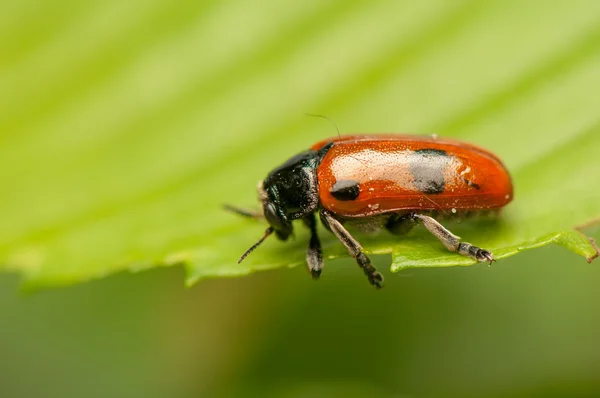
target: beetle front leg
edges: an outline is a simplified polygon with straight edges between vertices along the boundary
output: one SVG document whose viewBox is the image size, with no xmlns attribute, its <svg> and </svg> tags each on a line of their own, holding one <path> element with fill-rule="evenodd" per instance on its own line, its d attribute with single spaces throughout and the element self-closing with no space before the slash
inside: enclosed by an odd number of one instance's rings
<svg viewBox="0 0 600 398">
<path fill-rule="evenodd" d="M 312 213 L 303 218 L 304 223 L 309 227 L 311 235 L 306 255 L 306 259 L 309 271 L 313 279 L 317 280 L 320 276 L 323 268 L 323 260 L 321 244 L 317 232 L 317 226 L 314 213 Z"/>
<path fill-rule="evenodd" d="M 449 250 L 453 252 L 457 252 L 464 256 L 470 257 L 478 261 L 489 261 L 490 264 L 495 261 L 493 255 L 490 251 L 482 249 L 467 242 L 461 242 L 459 237 L 453 234 L 434 219 L 428 216 L 417 214 L 412 214 L 412 218 L 419 220 L 424 225 L 426 229 L 439 239 L 444 246 Z"/>
<path fill-rule="evenodd" d="M 360 245 L 344 227 L 338 220 L 333 217 L 330 213 L 323 209 L 320 213 L 321 219 L 326 225 L 342 243 L 346 248 L 348 252 L 357 262 L 360 267 L 368 278 L 370 283 L 376 287 L 379 288 L 383 287 L 383 277 L 371 263 L 369 258 L 364 254 Z"/>
</svg>

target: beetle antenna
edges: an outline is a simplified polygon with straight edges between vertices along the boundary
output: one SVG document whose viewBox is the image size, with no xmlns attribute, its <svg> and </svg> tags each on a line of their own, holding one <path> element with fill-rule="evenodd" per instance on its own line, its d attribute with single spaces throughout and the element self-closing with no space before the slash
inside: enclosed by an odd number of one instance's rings
<svg viewBox="0 0 600 398">
<path fill-rule="evenodd" d="M 428 200 L 436 206 L 438 210 L 440 210 L 443 214 L 448 215 L 450 214 L 442 207 L 436 202 L 432 199 L 427 196 L 426 194 L 422 194 L 423 197 Z"/>
<path fill-rule="evenodd" d="M 330 118 L 324 115 L 316 114 L 306 113 L 307 116 L 316 117 L 322 118 L 327 120 L 333 124 L 337 131 L 339 139 L 341 137 L 340 131 L 336 123 Z"/>
<path fill-rule="evenodd" d="M 248 249 L 244 253 L 240 258 L 238 261 L 238 265 L 240 263 L 253 251 L 275 230 L 272 226 L 266 230 L 264 235 L 258 242 L 253 245 Z"/>
<path fill-rule="evenodd" d="M 229 211 L 247 218 L 260 219 L 264 218 L 263 214 L 257 211 L 253 210 L 248 210 L 239 208 L 228 204 L 224 204 L 223 206 L 225 210 Z"/>
</svg>

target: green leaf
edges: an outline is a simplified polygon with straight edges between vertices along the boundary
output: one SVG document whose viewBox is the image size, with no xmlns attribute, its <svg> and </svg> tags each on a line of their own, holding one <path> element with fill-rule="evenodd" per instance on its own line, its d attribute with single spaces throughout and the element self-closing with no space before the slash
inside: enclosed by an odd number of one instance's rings
<svg viewBox="0 0 600 398">
<path fill-rule="evenodd" d="M 4 188 L 0 200 L 0 268 L 21 273 L 32 286 L 70 284 L 126 270 L 134 271 L 162 265 L 185 264 L 190 284 L 204 277 L 243 275 L 258 270 L 303 264 L 307 235 L 300 228 L 294 241 L 283 244 L 271 238 L 239 266 L 238 256 L 261 236 L 265 226 L 221 211 L 223 202 L 256 208 L 255 185 L 272 168 L 319 139 L 336 134 L 332 126 L 319 119 L 303 117 L 306 112 L 327 114 L 345 131 L 431 133 L 464 139 L 490 149 L 500 156 L 514 175 L 515 199 L 499 220 L 451 222 L 447 226 L 465 239 L 493 251 L 499 259 L 549 243 L 557 243 L 591 260 L 597 251 L 574 227 L 600 218 L 600 114 L 600 8 L 595 1 L 547 2 L 479 2 L 475 1 L 383 2 L 239 2 L 95 1 L 83 3 L 65 0 L 33 6 L 13 0 L 0 5 L 0 179 Z M 405 237 L 356 235 L 369 253 L 392 253 L 392 270 L 414 267 L 469 265 L 474 262 L 446 251 L 434 238 L 418 228 Z M 326 258 L 346 256 L 342 246 L 322 230 Z"/>
</svg>

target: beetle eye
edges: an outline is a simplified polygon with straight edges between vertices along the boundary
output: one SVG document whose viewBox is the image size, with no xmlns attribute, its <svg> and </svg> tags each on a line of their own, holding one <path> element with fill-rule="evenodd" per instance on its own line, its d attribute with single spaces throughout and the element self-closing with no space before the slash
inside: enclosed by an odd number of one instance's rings
<svg viewBox="0 0 600 398">
<path fill-rule="evenodd" d="M 272 203 L 266 203 L 263 209 L 264 211 L 264 215 L 268 223 L 272 226 L 277 230 L 279 230 L 283 229 L 283 224 L 280 218 L 281 217 L 278 217 L 276 208 L 274 204 Z"/>
<path fill-rule="evenodd" d="M 294 175 L 294 181 L 295 187 L 299 188 L 302 187 L 303 183 L 303 178 L 299 175 Z"/>
</svg>

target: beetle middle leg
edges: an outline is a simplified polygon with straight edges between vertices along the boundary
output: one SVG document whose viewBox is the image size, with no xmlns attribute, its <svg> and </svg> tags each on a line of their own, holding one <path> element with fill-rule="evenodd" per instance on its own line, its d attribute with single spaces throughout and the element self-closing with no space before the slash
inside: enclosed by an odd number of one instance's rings
<svg viewBox="0 0 600 398">
<path fill-rule="evenodd" d="M 410 214 L 405 214 L 401 215 L 397 214 L 394 214 L 388 218 L 385 225 L 386 229 L 390 232 L 397 235 L 402 235 L 408 233 L 417 223 L 416 219 Z"/>
<path fill-rule="evenodd" d="M 306 256 L 307 265 L 313 279 L 317 280 L 320 276 L 323 268 L 323 260 L 321 244 L 317 232 L 317 225 L 314 213 L 311 213 L 303 218 L 304 223 L 308 226 L 311 234 Z"/>
<path fill-rule="evenodd" d="M 447 249 L 453 252 L 456 252 L 464 256 L 470 257 L 478 261 L 489 261 L 490 264 L 495 261 L 493 255 L 490 251 L 482 249 L 467 242 L 461 242 L 460 238 L 453 234 L 432 217 L 418 214 L 411 214 L 408 216 L 421 222 L 429 232 L 436 236 Z"/>
<path fill-rule="evenodd" d="M 331 230 L 334 234 L 342 243 L 346 248 L 349 254 L 357 261 L 358 265 L 362 268 L 370 283 L 376 287 L 379 288 L 383 287 L 383 277 L 371 263 L 369 258 L 364 254 L 360 245 L 343 226 L 343 225 L 328 212 L 326 210 L 322 209 L 320 213 L 321 219 L 327 228 Z"/>
</svg>

